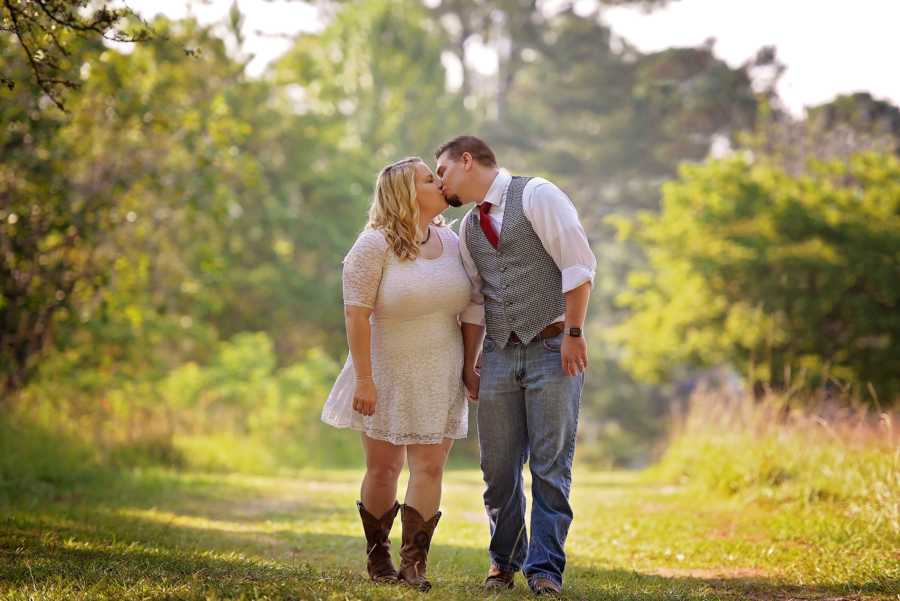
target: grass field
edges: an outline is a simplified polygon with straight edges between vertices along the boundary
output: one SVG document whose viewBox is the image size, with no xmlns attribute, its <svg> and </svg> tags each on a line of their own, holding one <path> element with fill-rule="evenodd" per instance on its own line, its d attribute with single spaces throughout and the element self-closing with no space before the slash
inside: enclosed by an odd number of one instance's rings
<svg viewBox="0 0 900 601">
<path fill-rule="evenodd" d="M 398 587 L 374 586 L 365 579 L 363 544 L 355 502 L 361 473 L 354 471 L 309 471 L 289 478 L 191 473 L 153 468 L 0 505 L 0 600 L 297 599 L 415 599 L 422 594 Z M 569 536 L 565 599 L 900 599 L 900 545 L 895 534 L 845 503 L 804 502 L 754 496 L 719 495 L 650 481 L 645 473 L 599 472 L 577 467 L 574 477 L 574 523 Z M 477 471 L 447 472 L 442 520 L 436 532 L 429 569 L 434 588 L 427 599 L 485 598 L 479 584 L 486 569 L 487 528 L 481 501 L 482 481 Z M 514 590 L 495 597 L 502 599 L 531 597 L 521 577 Z M 399 540 L 399 520 L 392 540 Z"/>
</svg>

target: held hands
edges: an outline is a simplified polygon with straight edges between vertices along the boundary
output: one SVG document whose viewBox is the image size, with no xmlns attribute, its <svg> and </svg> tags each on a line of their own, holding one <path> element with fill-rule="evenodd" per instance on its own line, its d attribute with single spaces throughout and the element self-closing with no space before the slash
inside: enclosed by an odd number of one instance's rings
<svg viewBox="0 0 900 601">
<path fill-rule="evenodd" d="M 353 398 L 352 406 L 353 410 L 365 416 L 370 416 L 374 414 L 377 400 L 377 394 L 373 379 L 369 377 L 367 378 L 357 378 Z"/>
<path fill-rule="evenodd" d="M 565 373 L 569 376 L 574 376 L 586 370 L 587 364 L 587 346 L 584 336 L 573 337 L 565 334 L 560 348 L 562 368 Z"/>
<path fill-rule="evenodd" d="M 478 401 L 479 390 L 480 386 L 480 371 L 478 366 L 464 366 L 462 377 L 466 390 L 467 399 L 471 401 Z"/>
</svg>

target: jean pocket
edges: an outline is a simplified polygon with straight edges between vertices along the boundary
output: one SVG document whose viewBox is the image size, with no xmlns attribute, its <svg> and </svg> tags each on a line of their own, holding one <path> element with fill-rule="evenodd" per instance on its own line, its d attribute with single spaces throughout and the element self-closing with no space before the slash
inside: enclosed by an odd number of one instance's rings
<svg viewBox="0 0 900 601">
<path fill-rule="evenodd" d="M 564 334 L 561 333 L 556 336 L 543 339 L 541 342 L 545 350 L 552 352 L 559 353 L 560 351 L 562 341 Z"/>
<path fill-rule="evenodd" d="M 489 353 L 493 352 L 496 348 L 496 344 L 494 340 L 488 337 L 485 337 L 482 348 L 482 353 Z"/>
</svg>

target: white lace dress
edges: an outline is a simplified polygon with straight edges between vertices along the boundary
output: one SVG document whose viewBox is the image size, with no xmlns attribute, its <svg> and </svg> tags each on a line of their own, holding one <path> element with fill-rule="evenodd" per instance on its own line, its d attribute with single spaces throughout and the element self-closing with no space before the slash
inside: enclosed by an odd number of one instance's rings
<svg viewBox="0 0 900 601">
<path fill-rule="evenodd" d="M 377 398 L 374 415 L 364 416 L 352 409 L 355 371 L 349 356 L 327 399 L 322 412 L 322 421 L 333 426 L 363 431 L 370 437 L 398 445 L 439 443 L 444 438 L 466 438 L 468 409 L 462 381 L 463 347 L 458 316 L 470 305 L 470 282 L 461 263 L 457 235 L 448 227 L 432 227 L 432 233 L 440 236 L 444 252 L 435 259 L 418 258 L 414 261 L 402 261 L 393 254 L 380 230 L 367 230 L 361 234 L 345 258 L 342 277 L 344 304 L 372 308 L 371 325 L 372 372 Z"/>
</svg>

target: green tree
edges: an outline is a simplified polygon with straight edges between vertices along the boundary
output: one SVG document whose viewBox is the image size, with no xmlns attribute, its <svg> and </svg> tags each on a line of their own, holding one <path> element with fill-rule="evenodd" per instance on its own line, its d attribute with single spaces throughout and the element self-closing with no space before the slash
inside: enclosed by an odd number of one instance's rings
<svg viewBox="0 0 900 601">
<path fill-rule="evenodd" d="M 57 319 L 64 314 L 74 318 L 75 298 L 95 289 L 104 276 L 97 254 L 93 249 L 107 227 L 111 201 L 110 197 L 95 194 L 95 180 L 82 173 L 67 174 L 61 167 L 70 155 L 58 139 L 66 124 L 65 116 L 59 112 L 49 115 L 42 112 L 46 105 L 39 85 L 28 80 L 30 65 L 17 46 L 7 36 L 0 36 L 0 60 L 8 77 L 24 80 L 24 84 L 3 91 L 5 99 L 0 105 L 0 153 L 3 157 L 0 167 L 0 376 L 3 392 L 18 388 L 27 381 L 37 357 L 53 338 Z M 94 43 L 81 53 L 96 51 L 98 44 Z"/>
<path fill-rule="evenodd" d="M 617 219 L 620 236 L 637 240 L 646 250 L 651 268 L 630 274 L 629 289 L 618 298 L 632 314 L 612 336 L 627 348 L 626 364 L 638 377 L 657 380 L 673 377 L 686 367 L 729 363 L 745 371 L 751 380 L 781 387 L 798 378 L 814 388 L 830 377 L 862 387 L 871 383 L 882 399 L 893 400 L 900 391 L 900 311 L 900 270 L 900 162 L 895 155 L 870 153 L 853 156 L 849 161 L 812 164 L 808 175 L 794 178 L 772 163 L 735 158 L 682 167 L 679 180 L 664 185 L 663 211 L 658 215 L 644 213 L 637 220 Z"/>
<path fill-rule="evenodd" d="M 0 84 L 13 91 L 17 82 L 22 83 L 31 79 L 46 97 L 61 109 L 65 110 L 64 91 L 81 86 L 77 73 L 79 62 L 73 59 L 78 53 L 76 46 L 84 39 L 134 43 L 149 39 L 153 32 L 127 7 L 112 7 L 107 3 L 96 4 L 87 0 L 4 0 L 0 4 L 0 41 L 12 46 L 29 67 L 27 71 L 7 72 L 5 65 L 0 72 Z"/>
<path fill-rule="evenodd" d="M 243 66 L 228 59 L 222 42 L 188 20 L 176 25 L 160 19 L 154 24 L 169 36 L 202 46 L 205 51 L 189 60 L 169 42 L 157 38 L 126 55 L 87 39 L 71 47 L 71 57 L 80 63 L 81 91 L 70 99 L 70 113 L 41 113 L 39 94 L 18 85 L 14 103 L 3 105 L 3 121 L 11 125 L 6 131 L 4 161 L 0 205 L 4 217 L 0 268 L 3 274 L 2 367 L 7 389 L 20 388 L 51 341 L 76 353 L 85 368 L 110 366 L 155 366 L 158 372 L 191 352 L 191 336 L 176 324 L 204 324 L 221 312 L 222 250 L 236 226 L 230 224 L 234 199 L 261 196 L 257 155 L 241 152 L 254 127 L 237 117 L 228 101 L 238 95 L 253 100 L 253 94 L 240 95 Z"/>
</svg>

